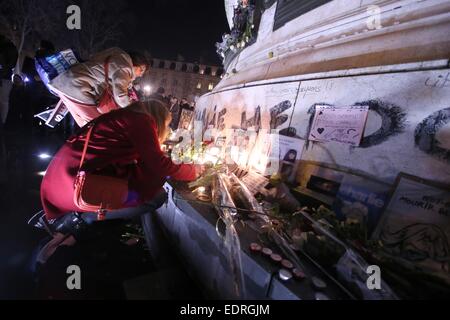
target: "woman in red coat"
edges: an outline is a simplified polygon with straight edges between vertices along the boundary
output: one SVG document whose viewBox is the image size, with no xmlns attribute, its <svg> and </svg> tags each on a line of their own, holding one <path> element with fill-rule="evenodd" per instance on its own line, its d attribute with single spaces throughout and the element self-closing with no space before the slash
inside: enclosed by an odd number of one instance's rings
<svg viewBox="0 0 450 320">
<path fill-rule="evenodd" d="M 106 212 L 106 218 L 117 218 L 130 217 L 148 212 L 162 205 L 161 201 L 162 187 L 167 178 L 185 181 L 193 181 L 197 176 L 198 171 L 194 165 L 184 164 L 175 165 L 161 150 L 160 143 L 166 139 L 171 118 L 170 113 L 164 103 L 158 100 L 135 103 L 126 108 L 113 111 L 97 118 L 88 145 L 83 167 L 86 172 L 98 171 L 108 175 L 123 178 L 128 178 L 129 194 L 127 202 L 124 209 Z M 56 231 L 65 230 L 63 226 L 67 226 L 67 221 L 73 224 L 74 220 L 83 222 L 95 219 L 96 213 L 84 213 L 74 204 L 74 183 L 80 163 L 83 147 L 88 129 L 85 125 L 77 135 L 67 141 L 54 157 L 47 170 L 41 185 L 41 199 L 46 218 L 55 226 Z"/>
</svg>

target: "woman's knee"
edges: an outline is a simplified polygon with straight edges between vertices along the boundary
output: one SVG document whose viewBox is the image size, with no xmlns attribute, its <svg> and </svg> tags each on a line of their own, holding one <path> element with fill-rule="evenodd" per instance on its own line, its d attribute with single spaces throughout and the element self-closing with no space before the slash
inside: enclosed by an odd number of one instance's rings
<svg viewBox="0 0 450 320">
<path fill-rule="evenodd" d="M 149 201 L 145 203 L 145 206 L 149 208 L 151 210 L 155 210 L 159 208 L 165 203 L 167 202 L 168 196 L 167 192 L 164 189 L 160 189 L 162 190 Z"/>
</svg>

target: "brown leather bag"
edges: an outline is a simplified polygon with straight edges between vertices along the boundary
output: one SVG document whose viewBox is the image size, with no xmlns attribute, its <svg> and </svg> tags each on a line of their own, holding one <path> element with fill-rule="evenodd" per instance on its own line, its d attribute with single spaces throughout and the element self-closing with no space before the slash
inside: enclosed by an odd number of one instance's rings
<svg viewBox="0 0 450 320">
<path fill-rule="evenodd" d="M 119 107 L 115 101 L 112 89 L 109 83 L 109 63 L 110 57 L 107 57 L 104 64 L 105 76 L 105 85 L 106 83 L 105 89 L 98 103 L 97 109 L 100 113 L 104 114 L 116 109 L 119 109 Z"/>
<path fill-rule="evenodd" d="M 128 180 L 107 176 L 89 173 L 85 172 L 82 168 L 91 134 L 94 127 L 95 123 L 92 123 L 88 131 L 85 142 L 79 168 L 75 181 L 74 188 L 74 203 L 80 210 L 90 212 L 98 212 L 100 220 L 100 215 L 104 215 L 105 210 L 113 210 L 123 208 L 128 196 Z"/>
</svg>

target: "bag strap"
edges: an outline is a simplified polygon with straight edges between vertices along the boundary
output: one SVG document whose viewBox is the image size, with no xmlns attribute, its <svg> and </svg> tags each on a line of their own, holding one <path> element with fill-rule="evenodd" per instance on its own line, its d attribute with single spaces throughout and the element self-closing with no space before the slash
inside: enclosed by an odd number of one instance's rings
<svg viewBox="0 0 450 320">
<path fill-rule="evenodd" d="M 87 150 L 88 145 L 92 131 L 96 123 L 92 122 L 86 136 L 86 140 L 84 144 L 82 155 L 80 162 L 79 170 L 77 171 L 81 171 L 82 165 L 83 167 L 85 157 Z M 105 60 L 104 64 L 105 76 L 106 89 L 104 90 L 110 90 L 109 81 L 109 63 L 111 56 L 108 56 Z"/>
<path fill-rule="evenodd" d="M 86 153 L 88 145 L 92 131 L 94 127 L 95 123 L 93 123 L 91 124 L 86 136 L 86 140 L 84 144 L 82 155 L 80 162 L 80 165 L 78 171 L 81 171 L 82 166 L 83 166 Z"/>
</svg>

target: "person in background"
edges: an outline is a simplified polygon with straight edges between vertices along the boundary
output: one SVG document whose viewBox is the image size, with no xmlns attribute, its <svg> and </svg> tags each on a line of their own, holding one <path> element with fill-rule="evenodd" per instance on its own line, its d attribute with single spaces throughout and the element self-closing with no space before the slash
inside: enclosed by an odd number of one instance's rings
<svg viewBox="0 0 450 320">
<path fill-rule="evenodd" d="M 0 121 L 3 125 L 5 123 L 9 105 L 9 95 L 12 88 L 12 84 L 8 76 L 4 76 L 4 79 L 2 74 L 1 65 L 0 68 Z"/>
<path fill-rule="evenodd" d="M 178 103 L 178 98 L 174 97 L 176 96 L 171 96 L 169 102 L 169 111 L 173 111 L 172 110 Z"/>
<path fill-rule="evenodd" d="M 25 133 L 23 132 L 31 133 L 31 121 L 32 117 L 29 105 L 30 98 L 24 81 L 20 75 L 14 74 L 12 80 L 13 84 L 9 96 L 8 105 L 9 105 L 5 123 L 5 130 L 9 132 L 16 133 Z"/>
<path fill-rule="evenodd" d="M 163 87 L 159 87 L 157 90 L 156 95 L 161 98 L 164 98 L 165 96 L 165 89 Z"/>
<path fill-rule="evenodd" d="M 111 48 L 94 55 L 90 60 L 82 63 L 76 64 L 66 71 L 50 81 L 49 85 L 58 95 L 69 110 L 76 122 L 80 127 L 104 113 L 110 111 L 110 109 L 123 108 L 129 105 L 132 101 L 129 95 L 129 91 L 135 79 L 142 76 L 147 70 L 149 65 L 147 59 L 141 54 L 132 52 L 128 53 L 119 48 Z M 115 105 L 106 107 L 102 103 L 102 98 L 107 85 L 106 80 L 107 80 L 112 92 L 113 101 Z M 106 68 L 108 68 L 108 80 L 106 77 Z"/>
<path fill-rule="evenodd" d="M 176 130 L 178 127 L 179 117 L 179 113 L 180 109 L 178 100 L 176 97 L 172 97 L 170 101 L 170 110 L 172 118 L 170 125 L 169 125 L 172 130 Z"/>
<path fill-rule="evenodd" d="M 166 194 L 162 187 L 168 177 L 175 180 L 188 181 L 195 180 L 204 168 L 189 164 L 175 164 L 161 150 L 161 145 L 168 135 L 171 116 L 166 105 L 157 99 L 143 102 L 136 102 L 126 108 L 112 111 L 97 118 L 89 141 L 83 171 L 101 173 L 107 172 L 109 176 L 128 179 L 129 191 L 128 199 L 123 209 L 106 212 L 106 219 L 123 218 L 131 218 L 156 210 L 166 199 Z M 97 219 L 97 213 L 82 212 L 74 203 L 74 185 L 88 129 L 87 125 L 75 136 L 66 142 L 53 159 L 49 165 L 41 185 L 41 200 L 45 216 L 56 232 L 60 234 L 55 241 L 62 239 L 61 234 L 70 234 L 77 237 L 77 230 L 84 230 L 87 224 Z"/>
<path fill-rule="evenodd" d="M 50 41 L 45 40 L 41 40 L 38 48 L 35 53 L 35 57 L 45 57 L 53 54 L 56 52 L 55 47 Z"/>
<path fill-rule="evenodd" d="M 168 104 L 171 101 L 165 95 L 165 89 L 163 87 L 159 87 L 156 92 L 149 97 L 151 98 L 160 100 Z"/>
<path fill-rule="evenodd" d="M 182 98 L 180 102 L 180 107 L 184 108 L 188 108 L 186 109 L 190 108 L 190 106 L 186 98 Z"/>
</svg>

